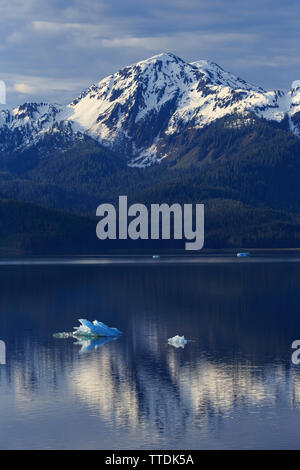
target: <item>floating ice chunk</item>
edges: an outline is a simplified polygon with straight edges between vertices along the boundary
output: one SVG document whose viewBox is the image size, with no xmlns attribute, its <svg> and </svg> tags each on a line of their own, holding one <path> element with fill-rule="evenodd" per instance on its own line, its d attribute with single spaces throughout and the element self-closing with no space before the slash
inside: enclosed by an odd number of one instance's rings
<svg viewBox="0 0 300 470">
<path fill-rule="evenodd" d="M 181 347 L 184 348 L 184 347 L 188 342 L 188 340 L 183 336 L 181 336 L 177 335 L 173 337 L 168 339 L 168 344 L 169 344 L 177 348 Z"/>
<path fill-rule="evenodd" d="M 87 336 L 110 337 L 114 337 L 118 336 L 122 334 L 122 332 L 116 328 L 109 327 L 103 323 L 96 320 L 92 322 L 85 319 L 79 319 L 78 321 L 82 324 L 78 327 L 74 327 L 74 333 L 73 331 L 74 336 Z"/>
<path fill-rule="evenodd" d="M 71 332 L 61 332 L 53 334 L 53 337 L 56 338 L 60 339 L 64 339 L 68 338 L 73 337 L 73 333 Z"/>
<path fill-rule="evenodd" d="M 116 328 L 111 328 L 103 323 L 96 320 L 92 322 L 85 319 L 81 319 L 78 321 L 82 324 L 78 327 L 74 327 L 75 331 L 71 332 L 65 332 L 55 333 L 52 337 L 63 339 L 72 337 L 77 339 L 79 341 L 96 342 L 98 346 L 111 339 L 115 339 L 123 333 Z M 102 338 L 102 340 L 97 340 L 97 338 Z M 85 345 L 86 347 L 91 346 L 89 345 Z M 95 346 L 93 343 L 93 348 Z"/>
</svg>

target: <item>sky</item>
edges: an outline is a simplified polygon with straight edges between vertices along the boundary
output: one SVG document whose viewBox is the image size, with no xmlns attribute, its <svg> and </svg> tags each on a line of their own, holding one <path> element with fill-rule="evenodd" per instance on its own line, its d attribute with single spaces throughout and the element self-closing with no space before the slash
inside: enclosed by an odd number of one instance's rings
<svg viewBox="0 0 300 470">
<path fill-rule="evenodd" d="M 5 82 L 7 91 L 6 107 L 16 106 L 26 101 L 46 101 L 62 103 L 69 102 L 88 86 L 128 65 L 162 52 L 172 52 L 188 62 L 200 59 L 209 59 L 250 82 L 268 89 L 289 89 L 292 81 L 300 78 L 300 0 L 102 0 L 0 0 L 0 56 L 1 60 L 0 79 Z"/>
</svg>

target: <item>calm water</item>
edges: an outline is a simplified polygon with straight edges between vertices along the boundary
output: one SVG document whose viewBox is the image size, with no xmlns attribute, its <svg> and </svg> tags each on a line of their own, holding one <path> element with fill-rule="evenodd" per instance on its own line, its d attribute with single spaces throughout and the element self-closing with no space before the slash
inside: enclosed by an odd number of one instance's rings
<svg viewBox="0 0 300 470">
<path fill-rule="evenodd" d="M 11 265 L 3 262 L 0 268 L 0 337 L 7 345 L 7 365 L 0 365 L 0 448 L 78 448 L 129 449 L 133 448 L 190 449 L 300 448 L 300 367 L 291 363 L 291 342 L 300 337 L 300 260 L 295 258 L 270 258 L 247 261 L 208 258 L 205 263 L 166 263 L 162 260 L 143 262 L 98 263 L 60 264 Z M 98 319 L 123 331 L 123 337 L 105 343 L 77 345 L 74 339 L 53 339 L 52 334 L 59 331 L 71 331 L 78 318 Z M 183 350 L 167 345 L 167 338 L 182 333 L 192 341 Z"/>
</svg>

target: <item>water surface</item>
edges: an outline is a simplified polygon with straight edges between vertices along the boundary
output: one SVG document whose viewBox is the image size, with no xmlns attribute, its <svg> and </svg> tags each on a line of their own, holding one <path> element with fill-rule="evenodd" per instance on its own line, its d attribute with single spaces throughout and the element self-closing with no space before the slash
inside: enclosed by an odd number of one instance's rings
<svg viewBox="0 0 300 470">
<path fill-rule="evenodd" d="M 100 259 L 35 260 L 23 263 L 2 260 L 0 267 L 0 337 L 7 345 L 7 364 L 0 367 L 0 449 L 133 449 L 192 449 L 300 448 L 300 367 L 291 363 L 291 342 L 300 338 L 300 260 L 296 256 L 281 256 L 246 260 L 219 257 L 202 260 L 150 260 Z M 71 330 L 79 318 L 98 319 L 123 331 L 122 338 L 102 343 L 77 345 L 74 339 L 54 339 L 52 333 Z M 183 349 L 174 349 L 166 340 L 177 333 L 193 340 Z"/>
</svg>

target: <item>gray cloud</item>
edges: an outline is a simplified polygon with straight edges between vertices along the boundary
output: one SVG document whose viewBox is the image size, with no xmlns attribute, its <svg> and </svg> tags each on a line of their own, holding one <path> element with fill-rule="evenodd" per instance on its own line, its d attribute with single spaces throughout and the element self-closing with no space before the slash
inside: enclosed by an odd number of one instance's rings
<svg viewBox="0 0 300 470">
<path fill-rule="evenodd" d="M 8 2 L 0 0 L 0 31 L 1 79 L 7 81 L 8 89 L 7 102 L 12 105 L 28 100 L 69 101 L 85 87 L 124 66 L 163 51 L 170 51 L 189 61 L 205 58 L 213 60 L 225 68 L 250 81 L 266 88 L 288 88 L 292 80 L 300 78 L 299 61 L 299 40 L 300 6 L 298 0 L 289 0 L 288 5 L 280 0 L 254 0 L 250 2 L 243 0 L 151 0 L 144 2 L 137 0 L 37 0 L 12 0 Z"/>
</svg>

